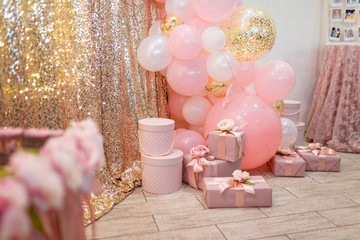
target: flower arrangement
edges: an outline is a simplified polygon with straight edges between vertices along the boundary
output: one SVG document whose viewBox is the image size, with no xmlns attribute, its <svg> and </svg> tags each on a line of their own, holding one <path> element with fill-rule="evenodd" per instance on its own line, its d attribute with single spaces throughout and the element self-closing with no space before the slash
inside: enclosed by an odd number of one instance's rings
<svg viewBox="0 0 360 240">
<path fill-rule="evenodd" d="M 233 175 L 233 178 L 231 179 L 233 182 L 242 183 L 250 185 L 254 185 L 253 183 L 249 181 L 251 178 L 249 173 L 245 171 L 239 170 L 235 170 L 232 175 Z"/>
<path fill-rule="evenodd" d="M 94 171 L 102 165 L 104 160 L 103 137 L 99 132 L 95 123 L 90 118 L 77 123 L 73 122 L 69 128 L 59 137 L 55 137 L 48 140 L 39 151 L 35 151 L 19 150 L 10 156 L 9 165 L 1 169 L 0 174 L 0 239 L 35 239 L 34 234 L 43 235 L 50 239 L 54 237 L 48 234 L 53 234 L 50 223 L 45 222 L 50 219 L 46 216 L 57 211 L 72 211 L 72 209 L 65 209 L 66 194 L 70 191 L 79 197 L 81 193 L 90 194 Z M 70 206 L 81 208 L 80 201 Z M 85 233 L 79 234 L 85 239 Z M 83 228 L 78 231 L 84 231 Z"/>
<path fill-rule="evenodd" d="M 194 147 L 190 150 L 190 152 L 191 156 L 195 159 L 196 158 L 207 158 L 209 153 L 209 149 L 206 146 L 202 145 L 198 145 Z"/>
</svg>

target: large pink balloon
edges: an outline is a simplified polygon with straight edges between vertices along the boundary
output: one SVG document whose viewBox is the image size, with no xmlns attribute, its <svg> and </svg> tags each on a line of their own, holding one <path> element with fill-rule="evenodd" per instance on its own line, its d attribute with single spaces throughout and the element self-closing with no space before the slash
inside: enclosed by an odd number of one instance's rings
<svg viewBox="0 0 360 240">
<path fill-rule="evenodd" d="M 201 37 L 199 33 L 194 29 L 184 24 L 179 26 L 172 30 L 169 36 L 168 41 L 170 50 L 173 56 L 179 59 L 184 60 L 188 60 L 195 57 L 200 53 L 202 46 Z"/>
<path fill-rule="evenodd" d="M 260 166 L 267 162 L 275 153 L 280 143 L 282 134 L 280 118 L 279 117 L 269 104 L 257 96 L 244 93 L 239 93 L 230 97 L 227 107 L 223 109 L 223 100 L 216 103 L 209 112 L 205 124 L 205 136 L 216 127 L 218 122 L 223 119 L 232 119 L 236 122 L 240 121 L 241 119 L 246 121 L 249 124 L 241 130 L 245 133 L 245 155 L 242 159 L 242 169 L 252 169 Z"/>
<path fill-rule="evenodd" d="M 236 70 L 237 76 L 234 82 L 234 85 L 232 86 L 239 87 L 244 87 L 252 83 L 257 70 L 258 70 L 258 67 L 256 62 L 252 62 L 246 63 L 239 62 L 238 61 Z"/>
<path fill-rule="evenodd" d="M 207 22 L 199 18 L 195 17 L 190 19 L 186 21 L 185 20 L 185 24 L 189 26 L 194 29 L 201 35 L 203 31 L 209 27 L 210 27 L 210 23 Z"/>
<path fill-rule="evenodd" d="M 279 60 L 275 60 L 264 65 L 256 72 L 254 80 L 254 86 L 256 94 L 262 98 L 266 100 L 272 101 L 282 99 L 289 95 L 294 88 L 296 83 L 296 78 L 295 73 L 291 66 L 287 63 Z"/>
<path fill-rule="evenodd" d="M 205 140 L 199 133 L 191 130 L 185 130 L 187 131 L 183 131 L 178 134 L 175 135 L 175 139 L 174 148 L 183 151 L 184 154 L 189 154 L 192 147 L 199 145 L 206 145 L 206 141 Z"/>
<path fill-rule="evenodd" d="M 185 120 L 182 113 L 182 109 L 184 102 L 190 97 L 181 95 L 173 91 L 169 94 L 168 105 L 170 114 L 176 118 L 176 119 L 184 121 Z"/>
<path fill-rule="evenodd" d="M 192 4 L 195 12 L 197 16 L 209 22 L 218 22 L 226 19 L 231 13 L 236 6 L 237 6 L 238 0 L 221 0 L 223 1 L 217 0 L 192 0 Z"/>
<path fill-rule="evenodd" d="M 173 90 L 182 95 L 189 96 L 193 96 L 199 93 L 203 90 L 207 83 L 209 77 L 207 73 L 206 67 L 206 63 L 204 57 L 198 56 L 190 60 L 186 61 L 175 59 L 169 64 L 167 72 L 167 79 L 170 86 Z"/>
</svg>

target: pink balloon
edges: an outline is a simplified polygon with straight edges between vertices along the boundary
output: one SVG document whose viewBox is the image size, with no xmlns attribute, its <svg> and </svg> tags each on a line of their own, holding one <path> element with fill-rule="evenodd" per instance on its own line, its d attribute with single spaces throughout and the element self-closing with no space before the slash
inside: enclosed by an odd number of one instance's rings
<svg viewBox="0 0 360 240">
<path fill-rule="evenodd" d="M 243 119 L 249 124 L 241 130 L 246 133 L 245 140 L 245 155 L 242 159 L 242 169 L 252 169 L 260 166 L 267 162 L 275 153 L 280 143 L 282 132 L 280 119 L 276 112 L 272 108 L 269 104 L 257 96 L 244 93 L 239 93 L 230 97 L 227 107 L 223 109 L 223 100 L 216 103 L 209 112 L 205 124 L 205 136 L 211 131 L 216 128 L 219 121 L 223 119 L 233 119 L 235 123 Z"/>
<path fill-rule="evenodd" d="M 168 101 L 169 111 L 172 116 L 179 120 L 185 121 L 185 120 L 182 113 L 182 109 L 184 102 L 190 97 L 181 95 L 173 91 L 174 92 L 169 93 L 169 97 Z"/>
<path fill-rule="evenodd" d="M 253 80 L 257 70 L 258 70 L 258 67 L 256 62 L 252 62 L 246 63 L 238 62 L 237 64 L 237 68 L 236 70 L 237 76 L 234 82 L 234 86 L 237 87 L 244 87 L 252 83 Z"/>
<path fill-rule="evenodd" d="M 184 154 L 189 154 L 192 147 L 199 145 L 206 145 L 205 139 L 197 132 L 189 130 L 185 130 L 187 131 L 180 132 L 180 133 L 175 135 L 175 139 L 174 148 L 183 151 Z"/>
<path fill-rule="evenodd" d="M 210 23 L 207 22 L 199 18 L 195 17 L 190 19 L 186 21 L 185 20 L 185 24 L 196 30 L 201 35 L 204 30 L 211 26 Z"/>
<path fill-rule="evenodd" d="M 190 125 L 189 128 L 189 130 L 195 131 L 202 135 L 203 137 L 204 135 L 204 126 L 196 126 Z"/>
<path fill-rule="evenodd" d="M 164 18 L 163 17 L 167 16 L 167 11 L 166 13 L 165 5 L 161 10 L 160 14 L 160 18 Z"/>
<path fill-rule="evenodd" d="M 199 33 L 195 30 L 187 25 L 184 24 L 179 26 L 172 30 L 168 39 L 169 47 L 172 54 L 175 57 L 182 60 L 188 60 L 193 58 L 198 55 L 202 48 L 201 37 Z"/>
<path fill-rule="evenodd" d="M 173 90 L 182 95 L 189 96 L 193 96 L 199 93 L 203 90 L 207 83 L 209 77 L 207 73 L 205 59 L 200 56 L 198 56 L 190 60 L 186 61 L 175 59 L 169 64 L 167 72 L 167 79 L 170 86 Z"/>
<path fill-rule="evenodd" d="M 239 0 L 227 0 L 223 1 L 215 0 L 192 0 L 192 4 L 195 12 L 197 16 L 209 22 L 218 22 L 224 20 L 231 15 L 232 12 L 237 5 L 238 1 Z"/>
<path fill-rule="evenodd" d="M 211 103 L 206 99 L 202 97 L 198 96 L 193 96 L 185 101 L 182 108 L 182 114 L 186 121 L 190 124 L 196 126 L 200 126 L 204 125 L 206 117 L 207 114 L 211 107 Z"/>
<path fill-rule="evenodd" d="M 161 3 L 165 3 L 167 1 L 165 0 L 154 0 L 157 2 Z"/>
<path fill-rule="evenodd" d="M 279 60 L 275 60 L 264 65 L 256 72 L 254 79 L 254 87 L 257 95 L 266 100 L 271 101 L 282 99 L 289 95 L 294 88 L 296 83 L 296 78 L 295 73 L 291 66 L 287 63 Z"/>
<path fill-rule="evenodd" d="M 179 128 L 175 130 L 175 134 L 178 134 L 184 131 L 187 131 L 187 129 L 183 128 Z"/>
</svg>

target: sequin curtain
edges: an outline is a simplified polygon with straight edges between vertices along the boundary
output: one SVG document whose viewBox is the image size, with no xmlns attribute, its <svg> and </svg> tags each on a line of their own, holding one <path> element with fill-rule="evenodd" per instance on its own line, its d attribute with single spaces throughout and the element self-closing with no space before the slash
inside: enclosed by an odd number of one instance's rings
<svg viewBox="0 0 360 240">
<path fill-rule="evenodd" d="M 147 36 L 148 30 L 157 15 L 155 5 L 149 1 L 129 0 L 106 0 L 102 1 L 90 0 L 1 0 L 0 5 L 0 54 L 1 58 L 0 71 L 0 107 L 1 111 L 0 126 L 66 128 L 71 120 L 79 120 L 91 116 L 97 123 L 105 138 L 106 165 L 96 174 L 103 184 L 103 189 L 91 195 L 92 206 L 96 219 L 109 211 L 114 205 L 120 201 L 136 186 L 141 184 L 141 168 L 137 137 L 137 120 L 146 117 L 168 117 L 166 84 L 165 79 L 154 73 L 145 72 L 136 61 L 136 49 L 142 39 Z M 89 210 L 84 206 L 87 224 L 89 219 Z"/>
</svg>

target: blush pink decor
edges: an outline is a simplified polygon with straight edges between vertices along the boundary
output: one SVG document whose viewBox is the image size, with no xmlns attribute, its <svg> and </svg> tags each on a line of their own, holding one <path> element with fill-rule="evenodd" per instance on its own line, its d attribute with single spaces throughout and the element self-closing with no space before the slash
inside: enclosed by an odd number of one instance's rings
<svg viewBox="0 0 360 240">
<path fill-rule="evenodd" d="M 296 124 L 299 123 L 301 102 L 293 100 L 286 100 L 288 99 L 284 100 L 284 108 L 282 113 L 280 117 L 282 118 L 286 118 L 292 121 Z"/>
<path fill-rule="evenodd" d="M 360 57 L 360 46 L 356 45 L 328 45 L 325 50 L 322 62 L 321 71 L 318 83 L 307 124 L 308 129 L 306 135 L 307 139 L 327 145 L 335 150 L 340 151 L 360 153 L 360 65 L 359 61 Z"/>
</svg>

